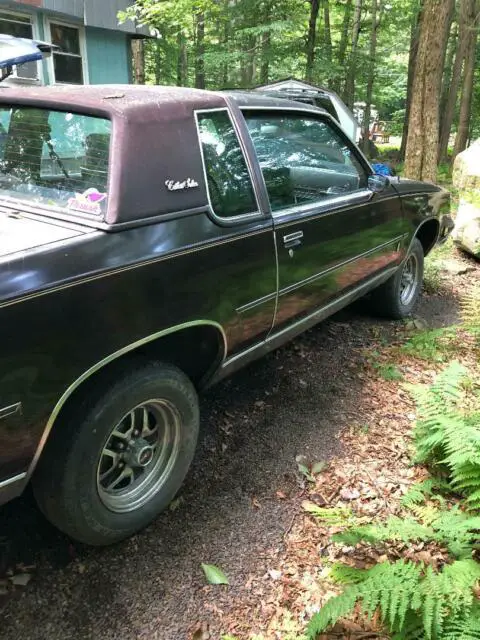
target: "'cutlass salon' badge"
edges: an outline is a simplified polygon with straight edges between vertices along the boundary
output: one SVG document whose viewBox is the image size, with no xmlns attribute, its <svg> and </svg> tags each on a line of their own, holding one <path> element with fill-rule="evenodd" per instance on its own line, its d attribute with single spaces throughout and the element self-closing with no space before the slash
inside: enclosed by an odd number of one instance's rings
<svg viewBox="0 0 480 640">
<path fill-rule="evenodd" d="M 180 191 L 200 187 L 197 181 L 191 178 L 188 178 L 182 181 L 166 180 L 165 183 L 166 188 L 170 191 Z"/>
</svg>

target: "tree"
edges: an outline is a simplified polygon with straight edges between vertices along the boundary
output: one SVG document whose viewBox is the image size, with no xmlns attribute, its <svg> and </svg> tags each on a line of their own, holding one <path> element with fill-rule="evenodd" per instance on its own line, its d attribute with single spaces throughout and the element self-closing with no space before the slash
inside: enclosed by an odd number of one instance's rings
<svg viewBox="0 0 480 640">
<path fill-rule="evenodd" d="M 313 80 L 314 63 L 315 55 L 316 37 L 317 23 L 320 6 L 320 0 L 310 0 L 310 13 L 306 47 L 306 66 L 305 77 L 308 82 L 312 82 Z"/>
<path fill-rule="evenodd" d="M 458 98 L 458 93 L 462 76 L 462 69 L 471 39 L 470 35 L 473 23 L 468 24 L 475 12 L 475 0 L 460 0 L 460 10 L 458 30 L 457 48 L 449 85 L 447 96 L 442 113 L 438 161 L 446 160 L 448 147 L 448 143 Z"/>
<path fill-rule="evenodd" d="M 355 97 L 355 77 L 357 66 L 357 52 L 360 30 L 361 22 L 362 0 L 355 0 L 355 6 L 352 31 L 352 39 L 350 53 L 349 57 L 347 74 L 345 83 L 344 100 L 348 107 L 353 108 Z"/>
<path fill-rule="evenodd" d="M 137 84 L 145 84 L 145 63 L 144 40 L 139 38 L 132 39 L 132 61 L 134 81 Z"/>
<path fill-rule="evenodd" d="M 412 98 L 413 82 L 417 56 L 419 40 L 420 29 L 423 13 L 423 0 L 420 0 L 412 15 L 411 28 L 409 58 L 407 81 L 407 89 L 405 115 L 400 153 L 400 156 L 403 160 L 405 156 L 407 137 L 408 139 L 408 131 L 410 111 Z"/>
<path fill-rule="evenodd" d="M 437 173 L 437 163 L 439 128 L 439 107 L 442 78 L 449 32 L 452 16 L 453 0 L 425 0 L 422 20 L 420 25 L 419 40 L 412 89 L 412 97 L 409 120 L 404 172 L 407 177 L 435 182 Z"/>
<path fill-rule="evenodd" d="M 472 108 L 472 104 L 476 55 L 476 48 L 478 36 L 478 25 L 480 9 L 480 0 L 476 0 L 476 2 L 472 2 L 470 15 L 468 19 L 469 30 L 463 79 L 458 128 L 455 142 L 454 153 L 454 157 L 466 148 L 468 140 Z"/>
<path fill-rule="evenodd" d="M 205 51 L 205 13 L 200 9 L 195 13 L 195 87 L 201 89 L 205 89 L 205 63 L 204 59 Z"/>
<path fill-rule="evenodd" d="M 368 64 L 368 76 L 366 93 L 363 128 L 363 150 L 366 155 L 369 155 L 369 134 L 371 111 L 373 90 L 375 71 L 375 62 L 377 39 L 377 30 L 380 23 L 380 19 L 377 21 L 378 0 L 371 0 L 371 20 L 370 43 L 370 54 Z"/>
</svg>

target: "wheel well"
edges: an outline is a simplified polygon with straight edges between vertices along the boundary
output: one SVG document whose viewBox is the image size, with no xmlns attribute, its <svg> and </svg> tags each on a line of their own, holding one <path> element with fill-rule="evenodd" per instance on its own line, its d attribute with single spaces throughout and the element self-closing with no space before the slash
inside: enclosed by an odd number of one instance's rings
<svg viewBox="0 0 480 640">
<path fill-rule="evenodd" d="M 440 227 L 438 220 L 429 220 L 424 222 L 417 231 L 416 236 L 422 244 L 425 257 L 429 253 L 434 246 L 437 239 Z"/>
<path fill-rule="evenodd" d="M 182 329 L 160 337 L 131 350 L 112 360 L 94 372 L 81 382 L 65 399 L 61 405 L 55 407 L 47 423 L 41 442 L 28 473 L 29 478 L 33 472 L 44 447 L 60 418 L 74 410 L 77 402 L 81 402 L 93 389 L 111 381 L 117 375 L 121 375 L 133 362 L 158 360 L 175 365 L 181 369 L 192 381 L 197 388 L 201 388 L 210 378 L 220 364 L 225 354 L 226 345 L 223 334 L 217 326 L 208 324 L 199 324 Z"/>
</svg>

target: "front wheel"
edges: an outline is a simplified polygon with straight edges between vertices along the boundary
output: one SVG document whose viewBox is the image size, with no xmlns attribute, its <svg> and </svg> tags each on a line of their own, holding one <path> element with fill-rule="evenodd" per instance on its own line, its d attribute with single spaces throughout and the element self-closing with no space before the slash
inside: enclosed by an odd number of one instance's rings
<svg viewBox="0 0 480 640">
<path fill-rule="evenodd" d="M 199 425 L 199 415 L 197 395 L 191 381 L 176 367 L 159 363 L 140 364 L 122 376 L 114 378 L 72 405 L 52 433 L 33 480 L 34 493 L 41 510 L 53 524 L 78 541 L 93 545 L 111 544 L 127 537 L 149 524 L 171 501 L 179 489 L 190 466 L 195 450 Z"/>
<path fill-rule="evenodd" d="M 422 245 L 418 239 L 414 238 L 408 254 L 402 265 L 392 277 L 374 291 L 372 295 L 372 301 L 374 308 L 380 315 L 396 319 L 403 319 L 411 314 L 419 298 L 423 284 L 424 262 L 424 254 Z"/>
</svg>

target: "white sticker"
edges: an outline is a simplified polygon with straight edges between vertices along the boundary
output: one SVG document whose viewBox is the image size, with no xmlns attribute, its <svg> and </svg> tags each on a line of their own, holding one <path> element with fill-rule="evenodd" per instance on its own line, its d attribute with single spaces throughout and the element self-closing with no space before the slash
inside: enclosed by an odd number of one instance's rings
<svg viewBox="0 0 480 640">
<path fill-rule="evenodd" d="M 91 188 L 82 193 L 76 193 L 75 196 L 69 199 L 67 205 L 69 209 L 80 211 L 86 213 L 98 215 L 102 213 L 101 204 L 107 198 L 107 194 L 100 192 L 95 188 Z"/>
<path fill-rule="evenodd" d="M 169 191 L 178 191 L 190 189 L 200 187 L 197 181 L 191 178 L 187 178 L 183 181 L 167 180 L 165 181 L 165 185 Z"/>
</svg>

